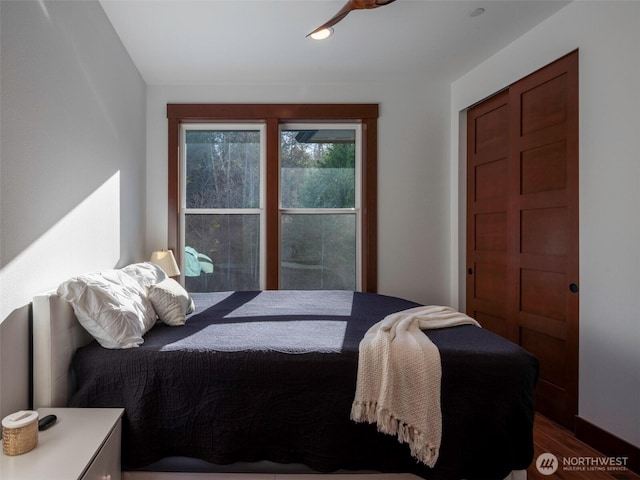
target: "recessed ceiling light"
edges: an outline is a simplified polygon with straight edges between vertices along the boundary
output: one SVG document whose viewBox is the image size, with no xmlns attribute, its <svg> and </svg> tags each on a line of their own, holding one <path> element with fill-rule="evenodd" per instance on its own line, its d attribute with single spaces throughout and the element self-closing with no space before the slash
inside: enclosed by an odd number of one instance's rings
<svg viewBox="0 0 640 480">
<path fill-rule="evenodd" d="M 310 35 L 310 37 L 316 40 L 322 40 L 327 38 L 331 36 L 334 32 L 333 28 L 326 28 L 328 29 L 323 29 Z"/>
<path fill-rule="evenodd" d="M 471 17 L 476 17 L 482 15 L 485 11 L 485 9 L 481 7 L 479 7 L 472 11 L 469 15 Z"/>
</svg>

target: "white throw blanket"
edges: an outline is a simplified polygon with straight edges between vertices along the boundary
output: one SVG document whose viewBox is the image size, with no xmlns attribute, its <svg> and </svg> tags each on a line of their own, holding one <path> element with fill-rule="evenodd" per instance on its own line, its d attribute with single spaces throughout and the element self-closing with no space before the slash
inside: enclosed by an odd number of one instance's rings
<svg viewBox="0 0 640 480">
<path fill-rule="evenodd" d="M 392 435 L 397 435 L 399 441 L 409 444 L 412 456 L 432 468 L 438 459 L 442 430 L 442 422 L 440 405 L 441 363 L 438 349 L 422 330 L 470 324 L 481 327 L 475 320 L 449 307 L 437 306 L 421 306 L 389 315 L 369 329 L 360 344 L 357 383 L 355 396 L 350 417 L 357 422 L 376 423 L 379 431 Z"/>
</svg>

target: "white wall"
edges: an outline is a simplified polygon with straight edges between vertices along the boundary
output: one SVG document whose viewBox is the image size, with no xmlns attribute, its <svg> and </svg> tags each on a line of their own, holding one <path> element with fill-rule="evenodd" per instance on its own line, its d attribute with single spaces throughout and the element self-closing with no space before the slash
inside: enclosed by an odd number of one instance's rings
<svg viewBox="0 0 640 480">
<path fill-rule="evenodd" d="M 436 81 L 412 82 L 388 84 L 373 83 L 365 84 L 271 85 L 149 86 L 147 101 L 148 144 L 147 249 L 167 246 L 167 134 L 166 103 L 380 103 L 378 151 L 379 195 L 379 292 L 401 296 L 420 302 L 445 303 L 449 300 L 449 265 L 448 190 L 446 156 L 448 125 L 441 120 L 448 115 L 448 86 Z"/>
<path fill-rule="evenodd" d="M 640 254 L 640 94 L 640 3 L 619 1 L 589 1 L 577 0 L 452 84 L 451 97 L 451 139 L 452 237 L 458 236 L 457 207 L 464 205 L 463 192 L 458 187 L 457 176 L 459 165 L 466 160 L 459 153 L 460 134 L 459 112 L 487 96 L 579 47 L 580 91 L 580 340 L 579 416 L 635 445 L 640 446 L 640 276 Z M 452 253 L 452 277 L 465 281 L 456 254 Z M 464 249 L 464 237 L 458 241 Z"/>
<path fill-rule="evenodd" d="M 97 1 L 43 1 L 5 2 L 0 3 L 1 19 L 0 94 L 1 102 L 0 147 L 0 416 L 28 407 L 28 305 L 34 294 L 51 289 L 73 274 L 111 267 L 147 257 L 144 247 L 146 86 Z"/>
</svg>

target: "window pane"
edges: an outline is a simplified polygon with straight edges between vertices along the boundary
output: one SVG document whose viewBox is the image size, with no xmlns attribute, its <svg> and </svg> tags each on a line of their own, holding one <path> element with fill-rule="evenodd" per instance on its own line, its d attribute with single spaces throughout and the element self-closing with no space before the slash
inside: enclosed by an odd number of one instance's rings
<svg viewBox="0 0 640 480">
<path fill-rule="evenodd" d="M 323 215 L 319 214 L 283 214 L 281 221 L 281 262 L 280 277 L 281 289 L 337 289 L 356 290 L 356 214 Z"/>
<path fill-rule="evenodd" d="M 260 132 L 256 130 L 251 131 L 199 130 L 187 130 L 186 135 L 186 208 L 258 208 L 260 203 Z"/>
<path fill-rule="evenodd" d="M 281 135 L 281 208 L 355 208 L 355 130 L 328 130 L 282 130 Z"/>
<path fill-rule="evenodd" d="M 185 244 L 184 267 L 185 285 L 188 291 L 194 292 L 202 291 L 258 290 L 260 286 L 259 268 L 260 264 L 260 215 L 213 215 L 187 214 L 185 218 Z"/>
</svg>

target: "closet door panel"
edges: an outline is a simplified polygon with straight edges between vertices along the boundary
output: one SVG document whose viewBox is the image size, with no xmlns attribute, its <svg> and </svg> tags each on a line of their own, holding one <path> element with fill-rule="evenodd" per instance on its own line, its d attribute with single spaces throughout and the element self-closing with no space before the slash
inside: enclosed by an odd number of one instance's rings
<svg viewBox="0 0 640 480">
<path fill-rule="evenodd" d="M 508 93 L 504 92 L 495 96 L 469 111 L 467 122 L 467 175 L 467 313 L 480 321 L 483 326 L 505 337 L 509 336 L 507 317 L 507 297 L 508 281 L 507 254 L 508 238 L 507 234 L 508 148 Z"/>
<path fill-rule="evenodd" d="M 517 329 L 519 343 L 537 356 L 540 362 L 540 387 L 537 392 L 538 410 L 572 429 L 577 410 L 578 352 L 578 295 L 570 285 L 578 285 L 578 60 L 575 52 L 509 86 L 510 133 L 509 138 L 509 216 L 507 220 L 509 235 L 510 278 L 518 284 L 516 298 L 511 299 L 509 317 Z"/>
</svg>

